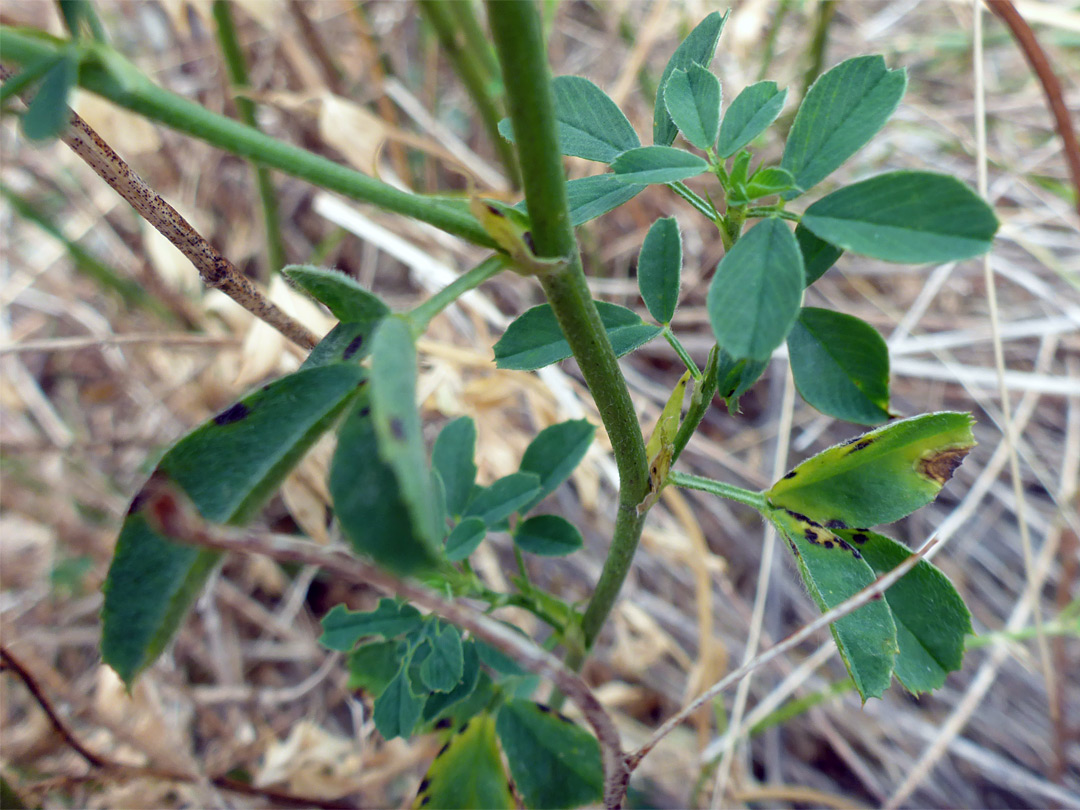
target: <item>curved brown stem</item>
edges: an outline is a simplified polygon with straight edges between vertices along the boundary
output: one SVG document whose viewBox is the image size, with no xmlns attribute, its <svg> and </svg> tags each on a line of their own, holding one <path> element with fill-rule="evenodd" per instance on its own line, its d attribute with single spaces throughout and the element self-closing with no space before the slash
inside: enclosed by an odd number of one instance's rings
<svg viewBox="0 0 1080 810">
<path fill-rule="evenodd" d="M 1048 58 L 1031 28 L 1015 8 L 1011 0 L 984 0 L 987 7 L 1006 24 L 1033 70 L 1042 86 L 1059 135 L 1062 139 L 1065 157 L 1073 183 L 1076 209 L 1080 214 L 1080 145 L 1064 97 L 1061 83 L 1051 66 Z"/>
</svg>

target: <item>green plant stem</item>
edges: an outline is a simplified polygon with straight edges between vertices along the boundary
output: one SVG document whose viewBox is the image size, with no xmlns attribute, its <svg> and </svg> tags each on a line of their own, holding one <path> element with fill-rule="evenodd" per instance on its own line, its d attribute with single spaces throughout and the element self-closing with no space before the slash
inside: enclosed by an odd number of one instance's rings
<svg viewBox="0 0 1080 810">
<path fill-rule="evenodd" d="M 767 507 L 765 498 L 763 493 L 750 491 L 733 485 L 707 478 L 676 471 L 672 471 L 667 479 L 669 483 L 680 487 L 702 491 L 712 494 L 750 506 L 759 512 L 763 512 Z"/>
<path fill-rule="evenodd" d="M 690 189 L 681 181 L 666 184 L 681 197 L 688 202 L 700 213 L 711 221 L 716 222 L 719 215 L 711 205 Z"/>
<path fill-rule="evenodd" d="M 262 279 L 268 280 L 271 274 L 280 270 L 289 262 L 281 230 L 276 192 L 269 171 L 265 166 L 255 165 L 256 181 L 262 209 L 266 243 L 267 272 Z M 216 24 L 218 37 L 232 86 L 237 89 L 248 88 L 250 83 L 245 58 L 238 39 L 229 0 L 215 0 L 212 8 Z M 255 103 L 243 95 L 235 95 L 233 100 L 241 120 L 252 128 L 257 128 Z"/>
<path fill-rule="evenodd" d="M 81 86 L 145 117 L 206 141 L 223 149 L 354 199 L 372 203 L 390 211 L 415 218 L 482 246 L 495 248 L 495 243 L 475 219 L 461 207 L 400 190 L 306 150 L 274 139 L 249 126 L 217 114 L 155 85 L 114 50 L 96 45 L 87 50 L 90 57 L 82 63 L 79 76 Z M 65 45 L 62 41 L 43 38 L 27 30 L 2 26 L 0 30 L 0 48 L 5 60 L 27 65 L 59 51 Z"/>
<path fill-rule="evenodd" d="M 636 551 L 644 519 L 635 509 L 648 492 L 648 472 L 643 439 L 631 398 L 585 279 L 569 215 L 564 172 L 556 138 L 553 95 L 539 15 L 531 0 L 488 0 L 488 14 L 507 91 L 527 202 L 537 256 L 545 258 L 567 258 L 567 267 L 541 275 L 541 284 L 594 398 L 610 440 L 620 477 L 619 505 L 611 547 L 602 572 L 583 616 L 582 628 L 586 650 L 593 644 L 616 599 Z M 567 664 L 580 666 L 584 657 L 569 653 Z"/>
<path fill-rule="evenodd" d="M 761 218 L 774 217 L 790 221 L 797 222 L 801 221 L 801 215 L 796 212 L 783 210 L 774 206 L 760 206 L 756 207 L 750 207 L 746 209 L 744 214 L 745 218 Z"/>
<path fill-rule="evenodd" d="M 691 374 L 695 381 L 701 381 L 702 374 L 698 367 L 672 331 L 669 324 L 664 324 L 662 333 Z"/>
<path fill-rule="evenodd" d="M 707 412 L 717 389 L 718 378 L 719 349 L 715 344 L 710 352 L 704 375 L 696 382 L 687 413 L 680 424 L 674 443 L 671 464 L 676 462 Z"/>
<path fill-rule="evenodd" d="M 520 174 L 513 145 L 498 133 L 498 124 L 502 116 L 495 100 L 489 90 L 490 85 L 482 59 L 483 53 L 469 42 L 451 7 L 469 5 L 463 0 L 419 0 L 420 10 L 434 30 L 441 46 L 472 99 L 490 139 L 509 177 L 512 187 L 520 187 Z"/>
<path fill-rule="evenodd" d="M 466 48 L 475 53 L 481 67 L 484 78 L 490 85 L 498 83 L 500 77 L 498 62 L 491 42 L 480 24 L 472 0 L 458 0 L 446 3 L 464 38 Z"/>
<path fill-rule="evenodd" d="M 407 316 L 414 334 L 419 335 L 425 332 L 429 323 L 435 316 L 465 293 L 493 277 L 508 266 L 508 258 L 500 253 L 488 258 L 475 267 L 460 276 L 444 288 L 436 293 L 409 312 Z"/>
</svg>

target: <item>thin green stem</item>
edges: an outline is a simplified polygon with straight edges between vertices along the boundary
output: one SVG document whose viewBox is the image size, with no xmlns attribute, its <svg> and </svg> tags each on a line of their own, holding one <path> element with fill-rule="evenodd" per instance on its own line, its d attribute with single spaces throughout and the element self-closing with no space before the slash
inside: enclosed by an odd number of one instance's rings
<svg viewBox="0 0 1080 810">
<path fill-rule="evenodd" d="M 526 567 L 524 558 L 520 548 L 517 543 L 513 543 L 513 550 L 516 562 L 521 575 L 521 579 L 526 587 L 526 593 L 532 593 L 532 584 Z"/>
<path fill-rule="evenodd" d="M 719 216 L 718 212 L 706 201 L 690 189 L 681 181 L 666 184 L 681 197 L 688 202 L 700 213 L 711 221 L 716 222 Z"/>
<path fill-rule="evenodd" d="M 498 130 L 498 124 L 502 116 L 497 103 L 490 93 L 490 85 L 482 59 L 482 52 L 478 52 L 467 40 L 451 7 L 468 5 L 464 0 L 420 0 L 419 5 L 421 11 L 434 30 L 442 48 L 472 99 L 490 139 L 496 150 L 513 186 L 520 187 L 520 174 L 513 145 L 501 136 Z"/>
<path fill-rule="evenodd" d="M 266 244 L 267 273 L 262 277 L 267 281 L 271 274 L 280 270 L 289 262 L 281 230 L 276 193 L 269 171 L 265 166 L 255 165 L 256 181 L 262 209 Z M 232 86 L 237 89 L 248 88 L 250 84 L 245 58 L 238 39 L 229 0 L 215 0 L 212 8 L 216 24 L 218 37 Z M 254 102 L 242 95 L 235 95 L 233 99 L 239 118 L 250 127 L 257 128 L 256 110 Z"/>
<path fill-rule="evenodd" d="M 761 513 L 768 507 L 763 493 L 744 489 L 740 487 L 711 479 L 677 471 L 672 471 L 667 479 L 669 483 L 680 487 L 702 491 L 712 494 L 750 506 Z"/>
<path fill-rule="evenodd" d="M 155 85 L 116 51 L 99 45 L 89 46 L 80 70 L 81 86 L 147 118 L 206 141 L 223 149 L 354 199 L 372 203 L 390 211 L 412 217 L 485 247 L 495 247 L 495 243 L 475 219 L 461 206 L 403 191 L 301 148 L 279 141 L 249 126 L 217 114 Z M 5 60 L 20 64 L 32 63 L 61 49 L 65 43 L 42 38 L 28 31 L 4 26 L 0 28 L 0 48 Z"/>
<path fill-rule="evenodd" d="M 681 343 L 672 331 L 669 324 L 664 324 L 662 334 L 675 351 L 688 370 L 695 381 L 701 381 L 702 374 L 698 367 Z"/>
<path fill-rule="evenodd" d="M 636 550 L 644 519 L 635 509 L 648 492 L 648 472 L 643 439 L 630 395 L 585 280 L 569 214 L 564 173 L 556 136 L 553 93 L 540 20 L 532 0 L 488 0 L 488 14 L 508 96 L 536 252 L 539 257 L 568 259 L 567 267 L 540 276 L 541 284 L 592 394 L 609 437 L 620 476 L 619 506 L 609 555 L 581 622 L 586 649 L 593 643 L 616 600 Z"/>
<path fill-rule="evenodd" d="M 490 257 L 460 276 L 444 288 L 436 293 L 409 312 L 407 316 L 414 334 L 419 335 L 425 332 L 429 323 L 435 316 L 465 293 L 493 277 L 507 267 L 508 259 L 504 255 L 498 254 Z"/>
<path fill-rule="evenodd" d="M 462 34 L 467 49 L 474 52 L 479 60 L 485 80 L 491 85 L 498 84 L 500 79 L 498 62 L 491 42 L 478 20 L 472 0 L 458 0 L 446 3 Z"/>
<path fill-rule="evenodd" d="M 680 424 L 679 429 L 676 435 L 671 463 L 674 464 L 681 454 L 707 412 L 717 389 L 718 379 L 719 348 L 714 345 L 709 355 L 704 374 L 695 386 L 687 413 Z"/>
<path fill-rule="evenodd" d="M 796 212 L 784 210 L 775 206 L 758 206 L 745 209 L 745 218 L 763 218 L 774 217 L 790 221 L 797 222 L 801 221 L 801 215 Z"/>
</svg>

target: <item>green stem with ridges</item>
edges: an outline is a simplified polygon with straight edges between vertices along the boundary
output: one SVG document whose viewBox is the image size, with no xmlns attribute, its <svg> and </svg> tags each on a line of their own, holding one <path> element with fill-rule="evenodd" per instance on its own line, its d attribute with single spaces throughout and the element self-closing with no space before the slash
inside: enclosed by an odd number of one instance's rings
<svg viewBox="0 0 1080 810">
<path fill-rule="evenodd" d="M 502 115 L 489 90 L 489 83 L 485 68 L 481 61 L 482 55 L 471 46 L 450 7 L 468 4 L 463 0 L 419 0 L 420 10 L 434 30 L 441 46 L 456 73 L 461 80 L 474 103 L 489 137 L 497 152 L 513 187 L 520 187 L 520 174 L 513 145 L 501 136 L 497 129 Z"/>
<path fill-rule="evenodd" d="M 669 475 L 667 480 L 669 484 L 689 489 L 699 490 L 747 505 L 762 513 L 767 509 L 767 505 L 764 493 L 744 489 L 731 484 L 703 477 L 677 471 L 672 471 Z"/>
<path fill-rule="evenodd" d="M 495 248 L 495 243 L 474 218 L 462 208 L 400 190 L 306 150 L 274 139 L 249 126 L 217 114 L 155 85 L 114 50 L 98 45 L 88 46 L 80 71 L 80 85 L 123 107 L 226 150 L 351 198 L 375 204 L 386 210 L 412 217 L 482 246 Z M 3 26 L 0 30 L 0 50 L 6 60 L 27 65 L 58 51 L 66 44 L 62 41 L 39 36 L 29 31 Z"/>
<path fill-rule="evenodd" d="M 677 460 L 707 412 L 717 389 L 718 378 L 719 349 L 715 344 L 709 355 L 704 374 L 696 384 L 691 399 L 691 403 L 687 413 L 680 424 L 675 440 L 671 464 Z"/>
<path fill-rule="evenodd" d="M 540 20 L 532 0 L 488 0 L 488 14 L 508 96 L 536 252 L 540 258 L 567 258 L 566 267 L 540 276 L 540 282 L 594 398 L 610 440 L 620 477 L 619 507 L 609 554 L 581 623 L 587 649 L 594 642 L 616 600 L 636 550 L 644 519 L 635 509 L 648 492 L 648 472 L 643 439 L 631 398 L 585 279 L 569 215 L 565 177 L 556 136 L 553 93 Z"/>
<path fill-rule="evenodd" d="M 444 288 L 436 293 L 409 312 L 407 316 L 414 335 L 419 336 L 425 332 L 432 318 L 463 295 L 496 275 L 508 266 L 508 259 L 500 253 L 490 257 L 475 267 L 460 276 Z"/>
<path fill-rule="evenodd" d="M 256 181 L 262 209 L 266 242 L 267 272 L 262 279 L 267 281 L 272 273 L 280 271 L 288 262 L 285 246 L 281 231 L 276 192 L 269 171 L 265 166 L 255 165 Z M 238 39 L 229 0 L 215 0 L 212 9 L 216 24 L 218 37 L 232 86 L 237 89 L 248 88 L 250 84 L 245 58 Z M 239 118 L 250 127 L 257 128 L 255 103 L 243 95 L 235 95 L 233 99 Z"/>
<path fill-rule="evenodd" d="M 664 324 L 662 333 L 691 374 L 695 381 L 700 381 L 702 378 L 702 373 L 681 343 L 672 331 L 669 324 Z"/>
<path fill-rule="evenodd" d="M 688 202 L 700 213 L 711 221 L 716 222 L 719 215 L 711 205 L 690 189 L 681 181 L 675 181 L 666 185 Z"/>
</svg>

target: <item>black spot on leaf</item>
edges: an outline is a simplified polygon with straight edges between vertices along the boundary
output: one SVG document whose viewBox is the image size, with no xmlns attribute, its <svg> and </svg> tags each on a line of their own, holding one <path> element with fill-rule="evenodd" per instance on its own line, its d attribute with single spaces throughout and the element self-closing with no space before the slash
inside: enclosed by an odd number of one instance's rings
<svg viewBox="0 0 1080 810">
<path fill-rule="evenodd" d="M 430 780 L 428 778 L 424 778 L 421 782 L 417 791 L 417 795 L 422 794 L 426 791 L 430 784 Z"/>
<path fill-rule="evenodd" d="M 862 450 L 874 443 L 874 439 L 863 439 L 857 442 L 848 452 L 850 454 Z"/>
<path fill-rule="evenodd" d="M 545 713 L 552 713 L 550 707 L 546 705 L 541 703 L 537 703 L 536 705 L 539 710 Z"/>
<path fill-rule="evenodd" d="M 530 252 L 534 255 L 536 255 L 536 249 L 533 237 L 531 231 L 525 231 L 522 237 Z"/>
<path fill-rule="evenodd" d="M 364 339 L 363 335 L 357 335 L 346 347 L 343 352 L 343 359 L 348 360 L 360 349 L 363 343 Z"/>
<path fill-rule="evenodd" d="M 869 538 L 868 535 L 861 532 L 857 532 L 852 535 L 852 539 L 858 544 L 863 544 L 867 542 Z"/>
<path fill-rule="evenodd" d="M 833 542 L 830 540 L 823 540 L 822 545 L 827 549 L 832 549 L 833 547 Z"/>
<path fill-rule="evenodd" d="M 360 414 L 361 418 L 367 417 L 370 413 L 370 407 L 365 407 L 361 409 Z"/>
<path fill-rule="evenodd" d="M 222 426 L 234 423 L 245 419 L 250 413 L 248 406 L 241 402 L 239 402 L 215 416 L 213 420 L 215 424 Z"/>
<path fill-rule="evenodd" d="M 804 533 L 805 538 L 812 543 L 818 543 L 818 536 L 817 532 L 812 529 L 807 529 Z"/>
<path fill-rule="evenodd" d="M 830 529 L 839 530 L 843 530 L 848 528 L 843 521 L 834 519 L 835 520 L 830 520 L 825 523 L 825 527 Z"/>
<path fill-rule="evenodd" d="M 785 475 L 784 475 L 782 480 L 789 480 L 796 477 L 797 473 L 794 469 Z"/>
<path fill-rule="evenodd" d="M 390 430 L 396 440 L 400 441 L 405 438 L 405 434 L 404 425 L 401 419 L 395 417 L 390 420 Z"/>
<path fill-rule="evenodd" d="M 449 718 L 441 718 L 435 723 L 434 728 L 437 730 L 441 730 L 449 728 L 452 724 L 452 720 Z"/>
</svg>

